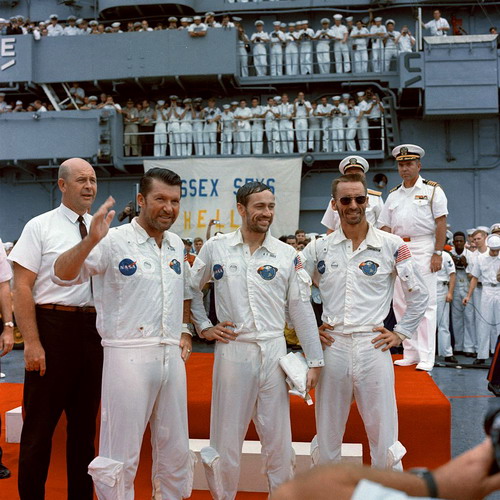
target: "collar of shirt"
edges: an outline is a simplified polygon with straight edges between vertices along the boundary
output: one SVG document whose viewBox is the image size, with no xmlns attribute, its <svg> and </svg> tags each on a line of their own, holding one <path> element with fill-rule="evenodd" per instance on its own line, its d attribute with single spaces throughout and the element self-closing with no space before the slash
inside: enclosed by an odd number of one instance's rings
<svg viewBox="0 0 500 500">
<path fill-rule="evenodd" d="M 268 231 L 263 242 L 261 246 L 267 250 L 272 253 L 276 253 L 276 246 L 271 235 L 270 231 Z M 230 237 L 229 246 L 235 246 L 241 244 L 241 245 L 245 244 L 240 229 L 237 229 Z"/>
<path fill-rule="evenodd" d="M 131 222 L 131 223 L 136 235 L 137 243 L 141 244 L 145 243 L 148 239 L 152 238 L 142 226 L 138 222 L 136 217 Z M 169 232 L 164 230 L 162 242 L 166 242 L 170 246 Z"/>
<path fill-rule="evenodd" d="M 417 180 L 413 187 L 406 188 L 404 185 L 404 181 L 401 185 L 401 188 L 399 188 L 405 192 L 407 192 L 412 190 L 415 188 L 421 189 L 423 185 L 423 178 L 419 175 Z"/>
<path fill-rule="evenodd" d="M 363 241 L 365 242 L 367 247 L 378 248 L 382 248 L 383 243 L 379 235 L 374 230 L 372 224 L 368 223 L 369 228 L 366 236 Z M 330 240 L 331 244 L 336 245 L 341 243 L 347 240 L 347 238 L 343 232 L 341 225 L 337 230 L 333 232 Z"/>
<path fill-rule="evenodd" d="M 75 224 L 77 221 L 80 215 L 76 213 L 62 203 L 60 204 L 59 210 L 69 219 L 71 223 Z M 85 224 L 88 229 L 90 226 L 91 216 L 87 213 L 86 212 L 83 216 Z"/>
</svg>

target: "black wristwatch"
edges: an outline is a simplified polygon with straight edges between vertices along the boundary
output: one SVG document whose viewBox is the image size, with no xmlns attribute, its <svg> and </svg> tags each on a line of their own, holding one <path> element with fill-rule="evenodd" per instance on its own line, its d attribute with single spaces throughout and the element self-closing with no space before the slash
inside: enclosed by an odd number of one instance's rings
<svg viewBox="0 0 500 500">
<path fill-rule="evenodd" d="M 438 489 L 437 484 L 431 471 L 426 468 L 413 468 L 409 470 L 409 472 L 416 475 L 424 480 L 427 486 L 428 493 L 428 497 L 434 498 L 438 498 Z"/>
</svg>

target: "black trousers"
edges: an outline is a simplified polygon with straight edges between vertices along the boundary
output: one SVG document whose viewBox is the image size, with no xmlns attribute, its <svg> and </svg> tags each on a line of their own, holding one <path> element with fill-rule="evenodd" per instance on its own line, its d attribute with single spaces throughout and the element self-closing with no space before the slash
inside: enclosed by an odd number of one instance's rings
<svg viewBox="0 0 500 500">
<path fill-rule="evenodd" d="M 369 130 L 369 146 L 370 150 L 382 150 L 382 133 L 381 126 L 382 122 L 381 119 L 372 119 L 368 118 Z"/>
<path fill-rule="evenodd" d="M 497 340 L 494 357 L 490 367 L 487 379 L 493 384 L 500 385 L 500 336 Z"/>
<path fill-rule="evenodd" d="M 153 156 L 154 148 L 154 135 L 150 134 L 154 131 L 154 126 L 139 125 L 139 132 L 140 136 L 139 136 L 142 148 L 142 156 Z"/>
<path fill-rule="evenodd" d="M 103 356 L 100 337 L 96 331 L 96 313 L 56 311 L 37 308 L 36 313 L 39 334 L 46 358 L 46 373 L 41 377 L 37 371 L 25 372 L 25 380 L 23 402 L 25 414 L 21 438 L 18 487 L 21 500 L 43 500 L 50 459 L 53 432 L 64 410 L 67 420 L 67 441 L 66 446 L 67 462 L 68 500 L 93 500 L 93 482 L 87 471 L 88 465 L 95 456 L 94 444 L 96 429 L 96 419 L 100 403 Z"/>
</svg>

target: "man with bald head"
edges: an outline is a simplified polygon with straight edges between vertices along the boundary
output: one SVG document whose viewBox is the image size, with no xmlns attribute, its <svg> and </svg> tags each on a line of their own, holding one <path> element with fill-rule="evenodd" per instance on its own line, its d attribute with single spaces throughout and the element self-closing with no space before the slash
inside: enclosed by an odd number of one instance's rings
<svg viewBox="0 0 500 500">
<path fill-rule="evenodd" d="M 73 158 L 61 163 L 58 174 L 58 186 L 62 194 L 61 206 L 30 220 L 26 225 L 16 246 L 8 257 L 14 264 L 14 304 L 17 322 L 24 339 L 25 377 L 23 405 L 25 414 L 21 440 L 19 464 L 19 492 L 21 500 L 40 500 L 45 498 L 45 485 L 50 460 L 52 436 L 61 414 L 65 411 L 67 422 L 67 460 L 68 498 L 72 500 L 91 500 L 93 496 L 93 484 L 86 468 L 95 455 L 94 445 L 96 418 L 100 400 L 102 361 L 102 349 L 97 329 L 91 282 L 69 288 L 61 287 L 51 282 L 50 271 L 56 257 L 79 242 L 87 233 L 91 221 L 90 210 L 97 191 L 95 170 L 83 159 Z"/>
</svg>

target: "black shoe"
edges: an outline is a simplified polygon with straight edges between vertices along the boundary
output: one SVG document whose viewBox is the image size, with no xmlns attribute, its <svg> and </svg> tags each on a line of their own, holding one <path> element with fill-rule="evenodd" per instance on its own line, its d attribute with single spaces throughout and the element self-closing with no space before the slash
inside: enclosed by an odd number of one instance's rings
<svg viewBox="0 0 500 500">
<path fill-rule="evenodd" d="M 11 475 L 11 473 L 9 469 L 2 464 L 0 462 L 0 479 L 5 479 L 10 477 Z"/>
<path fill-rule="evenodd" d="M 490 382 L 489 384 L 488 382 L 488 390 L 494 394 L 495 396 L 500 397 L 500 385 L 494 384 Z"/>
<path fill-rule="evenodd" d="M 458 360 L 454 357 L 456 356 L 449 356 L 444 358 L 444 361 L 450 363 L 458 363 Z"/>
<path fill-rule="evenodd" d="M 472 358 L 470 357 L 475 357 L 475 353 L 467 352 L 465 352 L 463 353 L 465 357 Z"/>
<path fill-rule="evenodd" d="M 453 351 L 453 353 L 455 356 L 462 355 L 468 355 L 462 351 Z"/>
<path fill-rule="evenodd" d="M 486 364 L 487 360 L 485 359 L 478 358 L 473 361 L 473 365 L 481 365 Z"/>
</svg>

